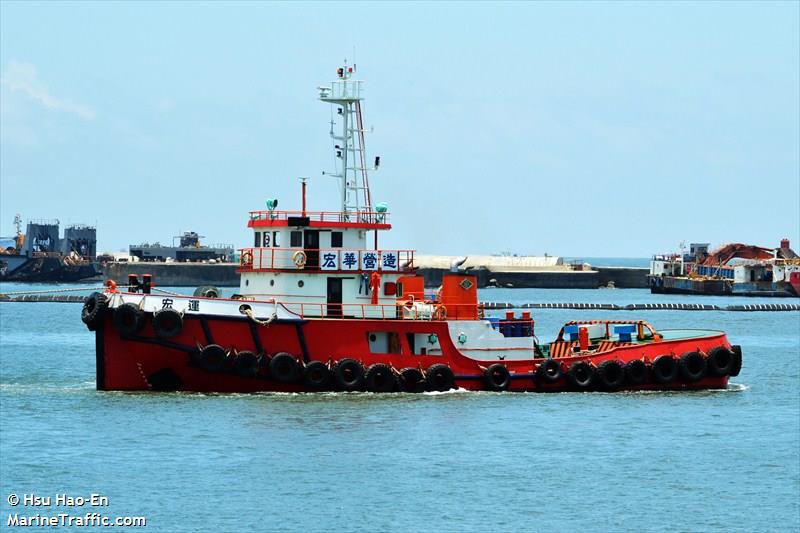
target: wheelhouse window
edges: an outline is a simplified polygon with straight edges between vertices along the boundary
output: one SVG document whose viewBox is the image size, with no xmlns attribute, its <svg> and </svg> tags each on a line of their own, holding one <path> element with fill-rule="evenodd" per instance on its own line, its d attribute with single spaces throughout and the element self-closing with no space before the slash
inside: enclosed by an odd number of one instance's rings
<svg viewBox="0 0 800 533">
<path fill-rule="evenodd" d="M 390 354 L 401 354 L 402 350 L 399 333 L 393 332 L 368 332 L 367 337 L 369 348 L 371 353 Z"/>
<path fill-rule="evenodd" d="M 407 333 L 407 341 L 409 345 L 411 353 L 415 355 L 442 355 L 441 348 L 437 335 L 432 333 Z"/>
<path fill-rule="evenodd" d="M 343 233 L 335 231 L 331 233 L 331 248 L 341 248 L 343 245 Z"/>
<path fill-rule="evenodd" d="M 253 234 L 255 235 L 254 246 L 255 248 L 261 247 L 261 232 L 257 231 Z"/>
<path fill-rule="evenodd" d="M 290 247 L 302 247 L 302 231 L 292 231 L 290 234 Z"/>
</svg>

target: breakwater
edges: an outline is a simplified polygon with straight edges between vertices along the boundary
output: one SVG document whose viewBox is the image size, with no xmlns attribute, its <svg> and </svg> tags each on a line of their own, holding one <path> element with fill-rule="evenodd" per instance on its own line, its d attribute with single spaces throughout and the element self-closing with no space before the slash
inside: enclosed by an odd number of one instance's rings
<svg viewBox="0 0 800 533">
<path fill-rule="evenodd" d="M 235 263 L 171 263 L 149 262 L 117 262 L 107 264 L 104 268 L 104 276 L 105 280 L 112 279 L 119 283 L 127 281 L 129 275 L 134 274 L 140 277 L 144 274 L 151 274 L 155 283 L 160 286 L 181 287 L 196 287 L 204 285 L 214 285 L 220 287 L 238 287 L 240 283 L 237 270 L 239 265 Z"/>
<path fill-rule="evenodd" d="M 589 269 L 577 270 L 562 266 L 535 268 L 517 271 L 491 270 L 485 267 L 470 268 L 465 271 L 476 276 L 478 287 L 483 288 L 492 286 L 514 288 L 594 289 L 612 284 L 618 288 L 647 288 L 647 277 L 648 269 L 629 267 L 593 267 Z M 203 285 L 213 285 L 221 287 L 239 287 L 238 264 L 230 263 L 204 264 L 199 263 L 121 262 L 108 264 L 104 269 L 104 278 L 124 282 L 131 273 L 136 275 L 151 274 L 155 282 L 161 286 L 184 287 L 195 287 Z M 441 285 L 443 276 L 450 268 L 422 267 L 417 269 L 417 274 L 423 276 L 426 288 L 434 288 Z"/>
<path fill-rule="evenodd" d="M 578 270 L 567 267 L 535 268 L 514 271 L 492 270 L 484 267 L 468 268 L 465 272 L 476 276 L 478 288 L 493 287 L 516 288 L 579 289 L 595 289 L 613 284 L 616 288 L 648 288 L 647 276 L 650 269 L 634 267 L 594 267 L 590 269 Z M 427 289 L 441 286 L 443 276 L 450 272 L 449 268 L 420 267 L 416 274 L 423 276 Z"/>
</svg>

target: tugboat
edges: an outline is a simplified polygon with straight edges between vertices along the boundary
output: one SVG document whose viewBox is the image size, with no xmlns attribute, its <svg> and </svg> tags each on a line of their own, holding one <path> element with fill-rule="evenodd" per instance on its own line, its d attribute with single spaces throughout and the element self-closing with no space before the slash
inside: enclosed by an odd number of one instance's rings
<svg viewBox="0 0 800 533">
<path fill-rule="evenodd" d="M 333 174 L 340 182 L 340 211 L 307 211 L 305 180 L 301 185 L 301 210 L 279 211 L 277 199 L 267 199 L 266 210 L 250 211 L 247 224 L 253 232 L 253 246 L 241 250 L 239 293 L 230 298 L 176 295 L 159 291 L 149 276 L 131 276 L 124 291 L 113 282 L 89 297 L 82 310 L 82 320 L 96 336 L 97 389 L 104 390 L 173 390 L 211 392 L 286 392 L 339 391 L 402 392 L 445 391 L 455 388 L 496 391 L 674 390 L 724 388 L 741 367 L 741 347 L 731 345 L 723 332 L 704 330 L 658 330 L 643 320 L 572 321 L 564 325 L 553 342 L 539 343 L 531 313 L 488 316 L 478 301 L 475 276 L 459 271 L 457 260 L 434 295 L 425 292 L 422 277 L 415 274 L 414 251 L 380 248 L 379 233 L 391 229 L 387 204 L 372 202 L 368 174 L 379 167 L 380 157 L 367 166 L 362 109 L 362 82 L 354 79 L 352 66 L 339 67 L 336 80 L 319 90 L 319 100 L 333 106 L 331 131 L 337 168 Z"/>
</svg>

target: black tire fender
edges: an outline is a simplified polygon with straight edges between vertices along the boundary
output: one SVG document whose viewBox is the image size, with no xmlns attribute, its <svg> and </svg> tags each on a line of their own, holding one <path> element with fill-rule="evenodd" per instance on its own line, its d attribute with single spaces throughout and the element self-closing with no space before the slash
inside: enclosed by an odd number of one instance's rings
<svg viewBox="0 0 800 533">
<path fill-rule="evenodd" d="M 707 361 L 699 352 L 694 351 L 683 354 L 680 359 L 680 374 L 684 381 L 691 383 L 698 381 L 705 376 L 707 367 Z"/>
<path fill-rule="evenodd" d="M 645 362 L 638 359 L 634 359 L 625 364 L 625 371 L 627 382 L 632 385 L 640 385 L 646 382 L 648 378 L 648 368 Z"/>
<path fill-rule="evenodd" d="M 113 319 L 114 325 L 120 335 L 125 336 L 130 336 L 135 335 L 141 331 L 145 322 L 144 312 L 140 309 L 138 305 L 131 303 L 124 303 L 115 309 Z"/>
<path fill-rule="evenodd" d="M 199 297 L 212 298 L 219 298 L 221 294 L 220 289 L 214 286 L 200 286 L 193 291 L 193 296 Z"/>
<path fill-rule="evenodd" d="M 504 364 L 496 363 L 489 366 L 484 373 L 484 380 L 488 390 L 499 392 L 508 390 L 511 380 L 510 372 Z"/>
<path fill-rule="evenodd" d="M 718 346 L 709 351 L 707 359 L 708 373 L 713 376 L 718 377 L 730 374 L 735 367 L 734 354 L 735 353 L 723 346 Z"/>
<path fill-rule="evenodd" d="M 248 351 L 241 351 L 236 356 L 234 363 L 234 369 L 237 375 L 247 378 L 253 378 L 257 375 L 260 368 L 260 362 L 258 356 L 252 352 Z"/>
<path fill-rule="evenodd" d="M 562 376 L 562 372 L 560 363 L 554 359 L 549 358 L 542 362 L 537 369 L 536 374 L 538 379 L 545 383 L 552 384 L 560 380 Z"/>
<path fill-rule="evenodd" d="M 204 347 L 201 351 L 198 358 L 200 366 L 206 371 L 215 373 L 224 371 L 228 358 L 228 354 L 226 350 L 219 345 L 215 344 L 211 344 Z"/>
<path fill-rule="evenodd" d="M 371 392 L 382 393 L 386 393 L 395 391 L 397 386 L 397 380 L 390 366 L 382 363 L 377 363 L 370 366 L 367 371 L 365 377 L 366 389 Z"/>
<path fill-rule="evenodd" d="M 589 363 L 585 361 L 579 361 L 572 364 L 568 372 L 568 378 L 571 384 L 576 388 L 580 390 L 585 390 L 590 388 L 594 382 L 596 373 L 594 367 Z"/>
<path fill-rule="evenodd" d="M 625 383 L 625 372 L 622 362 L 615 360 L 607 360 L 598 365 L 597 372 L 598 381 L 603 388 L 607 390 L 619 390 Z"/>
<path fill-rule="evenodd" d="M 306 385 L 315 389 L 322 390 L 330 388 L 331 382 L 331 374 L 330 370 L 326 364 L 320 361 L 312 361 L 305 366 L 304 373 L 304 381 Z"/>
<path fill-rule="evenodd" d="M 292 383 L 297 381 L 300 375 L 300 366 L 296 358 L 290 354 L 285 352 L 280 352 L 272 357 L 269 363 L 270 376 L 275 380 L 284 383 Z"/>
<path fill-rule="evenodd" d="M 102 322 L 108 308 L 108 299 L 103 293 L 97 292 L 93 292 L 84 302 L 81 313 L 81 319 L 90 331 L 94 331 Z"/>
<path fill-rule="evenodd" d="M 338 389 L 344 391 L 355 391 L 362 390 L 364 383 L 364 366 L 358 361 L 351 358 L 346 358 L 337 362 L 333 372 L 334 381 Z"/>
<path fill-rule="evenodd" d="M 426 381 L 422 373 L 419 369 L 410 367 L 400 370 L 398 377 L 398 385 L 401 391 L 411 393 L 420 393 L 426 391 Z"/>
<path fill-rule="evenodd" d="M 428 390 L 442 392 L 450 390 L 455 387 L 455 377 L 453 372 L 447 364 L 437 363 L 429 367 L 426 372 L 426 381 Z"/>
<path fill-rule="evenodd" d="M 742 364 L 742 350 L 740 345 L 732 345 L 732 351 L 734 355 L 734 364 L 731 370 L 729 375 L 733 377 L 738 376 L 741 370 Z"/>
<path fill-rule="evenodd" d="M 667 384 L 672 382 L 678 377 L 679 371 L 679 366 L 675 358 L 670 355 L 663 355 L 656 358 L 652 365 L 651 372 L 654 382 L 661 384 Z"/>
<path fill-rule="evenodd" d="M 153 329 L 157 337 L 164 339 L 172 338 L 180 334 L 183 328 L 183 318 L 179 312 L 173 309 L 168 308 L 154 313 L 152 323 Z"/>
</svg>

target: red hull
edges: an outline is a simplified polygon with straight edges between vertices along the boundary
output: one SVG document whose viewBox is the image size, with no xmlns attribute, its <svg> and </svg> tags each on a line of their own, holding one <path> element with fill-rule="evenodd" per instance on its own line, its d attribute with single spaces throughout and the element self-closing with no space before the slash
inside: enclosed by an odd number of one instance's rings
<svg viewBox="0 0 800 533">
<path fill-rule="evenodd" d="M 147 317 L 144 327 L 137 335 L 123 338 L 117 333 L 109 312 L 97 329 L 97 387 L 102 390 L 145 390 L 160 389 L 205 392 L 254 392 L 267 391 L 290 392 L 319 391 L 301 382 L 285 383 L 272 379 L 264 368 L 253 378 L 235 374 L 231 360 L 219 372 L 211 372 L 198 365 L 193 358 L 202 346 L 217 344 L 233 353 L 245 351 L 273 355 L 282 351 L 294 355 L 302 366 L 312 361 L 320 361 L 330 365 L 345 358 L 356 359 L 366 368 L 377 363 L 384 363 L 398 370 L 411 367 L 424 371 L 434 364 L 443 363 L 455 373 L 455 386 L 470 390 L 485 390 L 487 386 L 484 371 L 492 364 L 502 363 L 511 374 L 508 390 L 549 392 L 573 390 L 566 377 L 567 371 L 575 361 L 587 361 L 596 367 L 604 361 L 615 360 L 624 364 L 635 359 L 650 364 L 657 356 L 668 355 L 679 357 L 684 353 L 694 351 L 706 353 L 718 346 L 731 348 L 724 334 L 690 339 L 665 341 L 643 345 L 620 346 L 604 353 L 554 359 L 560 363 L 564 376 L 551 384 L 537 378 L 536 371 L 545 359 L 476 361 L 462 354 L 451 341 L 446 321 L 313 319 L 302 321 L 277 321 L 266 327 L 257 325 L 244 317 L 210 318 L 200 315 L 186 316 L 180 334 L 167 340 L 158 339 L 153 330 L 151 316 Z M 667 384 L 648 383 L 622 386 L 623 390 L 655 389 L 672 390 L 726 388 L 729 376 L 705 377 L 693 382 L 683 381 L 679 378 Z M 397 331 L 401 340 L 402 354 L 374 354 L 369 351 L 366 332 Z M 441 344 L 443 355 L 410 355 L 405 333 L 436 334 Z"/>
</svg>

